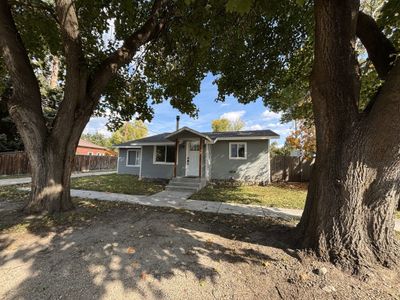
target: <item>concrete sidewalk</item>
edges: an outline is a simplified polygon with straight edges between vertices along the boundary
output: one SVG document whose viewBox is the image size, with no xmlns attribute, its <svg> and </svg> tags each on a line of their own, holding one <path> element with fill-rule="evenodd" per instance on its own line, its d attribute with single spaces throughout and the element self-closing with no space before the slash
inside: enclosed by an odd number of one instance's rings
<svg viewBox="0 0 400 300">
<path fill-rule="evenodd" d="M 105 201 L 117 201 L 147 206 L 160 207 L 168 207 L 178 209 L 183 209 L 193 211 L 209 212 L 219 214 L 232 214 L 252 216 L 277 218 L 289 221 L 292 220 L 300 220 L 303 211 L 299 209 L 276 208 L 257 205 L 248 205 L 232 203 L 227 203 L 212 201 L 194 200 L 188 199 L 192 193 L 191 192 L 163 191 L 149 196 L 141 195 L 132 195 L 115 193 L 101 192 L 96 191 L 71 189 L 71 196 L 74 197 L 82 198 Z M 400 232 L 400 219 L 395 219 L 395 230 Z M 30 190 L 26 187 L 19 189 L 23 190 Z"/>
<path fill-rule="evenodd" d="M 226 203 L 214 201 L 190 200 L 190 193 L 181 192 L 165 191 L 149 196 L 143 196 L 109 193 L 81 190 L 71 190 L 71 196 L 76 197 L 108 201 L 119 201 L 149 206 L 169 207 L 179 209 L 183 209 L 195 211 L 209 212 L 219 214 L 231 214 L 251 216 L 277 218 L 285 220 L 300 220 L 303 210 L 299 209 L 269 207 L 258 205 L 249 205 L 233 203 Z M 395 219 L 395 230 L 400 232 L 400 219 Z"/>
<path fill-rule="evenodd" d="M 0 179 L 0 186 L 6 186 L 13 185 L 30 183 L 31 181 L 31 177 L 20 177 L 20 178 Z M 93 176 L 104 175 L 113 174 L 117 172 L 115 171 L 97 171 L 92 172 L 84 172 L 86 173 L 81 172 L 77 173 L 73 173 L 70 178 L 82 177 Z"/>
<path fill-rule="evenodd" d="M 253 216 L 278 218 L 286 220 L 300 220 L 303 211 L 299 209 L 276 208 L 257 205 L 248 205 L 232 203 L 227 203 L 210 201 L 194 200 L 188 199 L 192 193 L 188 192 L 163 191 L 153 195 L 147 196 L 121 194 L 82 190 L 78 190 L 72 189 L 70 194 L 74 197 L 86 198 L 91 199 L 107 201 L 118 201 L 148 206 L 161 207 L 169 207 L 177 209 L 182 209 L 194 211 L 208 212 L 220 214 L 232 214 Z M 395 219 L 395 230 L 400 232 L 400 219 Z"/>
<path fill-rule="evenodd" d="M 233 214 L 254 216 L 282 218 L 286 220 L 295 219 L 300 219 L 303 210 L 291 209 L 275 208 L 256 205 L 250 205 L 216 202 L 212 201 L 192 200 L 188 199 L 192 193 L 188 192 L 164 191 L 148 196 L 129 195 L 123 194 L 111 193 L 71 189 L 71 196 L 76 197 L 101 200 L 106 201 L 119 201 L 149 206 L 167 207 L 197 211 L 225 214 Z"/>
</svg>

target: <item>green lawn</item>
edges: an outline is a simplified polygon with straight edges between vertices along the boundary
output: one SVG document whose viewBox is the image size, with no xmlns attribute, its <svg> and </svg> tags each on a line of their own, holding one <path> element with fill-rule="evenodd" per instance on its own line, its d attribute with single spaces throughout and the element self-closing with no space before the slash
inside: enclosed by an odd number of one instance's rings
<svg viewBox="0 0 400 300">
<path fill-rule="evenodd" d="M 75 178 L 71 179 L 71 187 L 74 189 L 78 189 L 91 190 L 105 192 L 119 193 L 137 195 L 148 195 L 163 191 L 164 185 L 158 182 L 140 181 L 137 176 L 130 175 L 110 174 L 108 175 L 91 176 L 85 177 Z"/>
<path fill-rule="evenodd" d="M 192 199 L 213 201 L 230 202 L 248 204 L 258 204 L 273 207 L 290 208 L 303 209 L 307 192 L 307 186 L 304 184 L 291 184 L 273 184 L 266 186 L 237 186 L 227 185 L 209 185 L 190 197 Z"/>
</svg>

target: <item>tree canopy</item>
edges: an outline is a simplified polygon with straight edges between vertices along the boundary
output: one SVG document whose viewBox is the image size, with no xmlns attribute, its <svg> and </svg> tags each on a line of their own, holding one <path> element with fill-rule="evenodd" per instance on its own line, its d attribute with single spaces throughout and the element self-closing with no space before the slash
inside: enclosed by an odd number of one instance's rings
<svg viewBox="0 0 400 300">
<path fill-rule="evenodd" d="M 238 118 L 234 120 L 230 120 L 226 118 L 221 118 L 212 120 L 211 126 L 213 131 L 214 132 L 234 131 L 239 131 L 243 129 L 245 125 L 244 121 L 243 121 L 239 118 Z"/>
<path fill-rule="evenodd" d="M 110 139 L 111 144 L 114 145 L 126 142 L 132 140 L 134 140 L 142 138 L 147 136 L 148 134 L 148 130 L 147 126 L 143 122 L 139 120 L 135 120 L 132 124 L 132 122 L 125 122 L 119 129 L 114 132 L 113 133 Z"/>
</svg>

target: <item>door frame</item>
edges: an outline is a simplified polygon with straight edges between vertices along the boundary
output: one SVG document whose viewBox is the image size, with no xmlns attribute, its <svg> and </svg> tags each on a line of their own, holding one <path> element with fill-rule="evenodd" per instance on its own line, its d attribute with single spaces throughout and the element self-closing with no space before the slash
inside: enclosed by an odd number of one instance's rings
<svg viewBox="0 0 400 300">
<path fill-rule="evenodd" d="M 187 140 L 186 143 L 186 149 L 185 153 L 186 151 L 185 160 L 185 177 L 189 176 L 188 175 L 187 172 L 188 174 L 188 167 L 187 160 L 189 156 L 189 148 L 190 150 L 189 143 L 192 142 L 197 142 L 197 140 Z M 198 141 L 199 145 L 200 148 L 200 141 Z M 198 175 L 198 173 L 196 177 L 200 177 Z M 201 150 L 197 151 L 200 152 L 200 151 Z"/>
</svg>

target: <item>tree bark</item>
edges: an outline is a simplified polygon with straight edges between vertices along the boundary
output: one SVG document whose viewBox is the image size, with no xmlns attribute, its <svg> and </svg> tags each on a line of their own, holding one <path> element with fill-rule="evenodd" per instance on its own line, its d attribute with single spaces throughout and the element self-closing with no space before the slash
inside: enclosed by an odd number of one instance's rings
<svg viewBox="0 0 400 300">
<path fill-rule="evenodd" d="M 70 195 L 70 177 L 73 166 L 74 153 L 66 153 L 63 155 L 53 148 L 54 143 L 49 143 L 43 153 L 38 153 L 33 155 L 34 157 L 30 159 L 32 180 L 31 187 L 31 196 L 25 207 L 25 212 L 29 213 L 46 212 L 50 214 L 57 212 L 69 210 L 73 208 L 73 206 Z"/>
<path fill-rule="evenodd" d="M 375 264 L 390 266 L 398 261 L 398 245 L 394 237 L 394 212 L 400 196 L 400 121 L 400 63 L 396 64 L 388 74 L 387 79 L 369 113 L 359 113 L 357 107 L 359 88 L 354 48 L 358 6 L 357 1 L 317 0 L 315 4 L 316 36 L 314 50 L 315 58 L 311 82 L 313 107 L 317 134 L 317 156 L 309 188 L 305 209 L 298 227 L 301 247 L 314 250 L 319 257 L 353 272 L 358 272 Z"/>
</svg>

